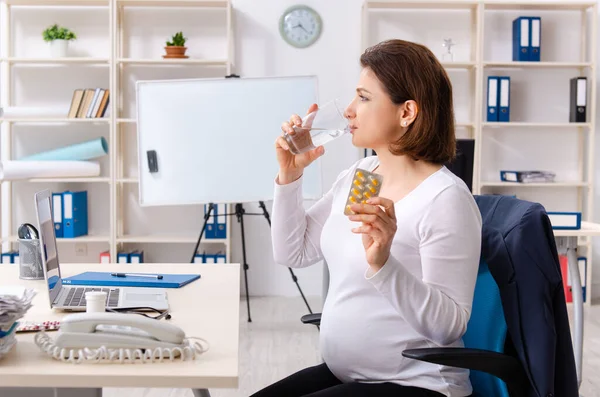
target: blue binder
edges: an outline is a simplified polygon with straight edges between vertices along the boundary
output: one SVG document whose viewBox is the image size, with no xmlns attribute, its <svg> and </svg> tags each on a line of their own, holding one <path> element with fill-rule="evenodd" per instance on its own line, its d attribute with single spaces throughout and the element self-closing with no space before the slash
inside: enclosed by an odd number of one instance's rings
<svg viewBox="0 0 600 397">
<path fill-rule="evenodd" d="M 498 122 L 510 122 L 510 77 L 506 76 L 499 76 L 499 87 L 498 94 L 499 92 L 498 101 Z"/>
<path fill-rule="evenodd" d="M 530 19 L 527 17 L 517 17 L 513 22 L 512 42 L 513 50 L 513 61 L 531 61 L 530 50 L 531 52 L 530 43 Z"/>
<path fill-rule="evenodd" d="M 499 76 L 488 76 L 487 101 L 487 122 L 498 122 L 498 103 L 499 81 Z"/>
<path fill-rule="evenodd" d="M 197 253 L 194 257 L 194 263 L 204 263 L 204 256 L 203 254 L 199 254 Z"/>
<path fill-rule="evenodd" d="M 64 210 L 63 205 L 63 193 L 53 193 L 52 196 L 53 202 L 52 209 L 56 238 L 64 238 L 63 217 Z"/>
<path fill-rule="evenodd" d="M 530 61 L 539 62 L 541 58 L 541 17 L 529 17 L 530 23 L 530 49 L 531 47 L 530 56 Z"/>
<path fill-rule="evenodd" d="M 117 253 L 117 263 L 130 263 L 130 257 L 128 252 L 121 252 Z"/>
<path fill-rule="evenodd" d="M 204 235 L 206 239 L 212 239 L 216 238 L 216 218 L 215 214 L 217 209 L 217 207 L 215 204 L 206 225 L 205 233 Z M 208 206 L 206 203 L 204 206 L 205 215 L 208 211 Z"/>
<path fill-rule="evenodd" d="M 547 211 L 547 214 L 551 222 L 553 230 L 577 230 L 581 229 L 581 219 L 582 215 L 581 212 L 557 212 Z"/>
<path fill-rule="evenodd" d="M 143 250 L 135 250 L 129 254 L 129 263 L 143 263 L 144 261 L 144 254 Z"/>
<path fill-rule="evenodd" d="M 216 215 L 215 219 L 216 229 L 215 238 L 222 239 L 226 238 L 227 221 L 226 208 L 226 204 L 217 204 L 215 208 L 216 208 Z"/>
<path fill-rule="evenodd" d="M 191 282 L 200 278 L 200 274 L 160 274 L 164 277 L 161 279 L 157 279 L 145 277 L 137 277 L 133 276 L 119 277 L 112 276 L 110 272 L 85 272 L 74 276 L 62 279 L 62 283 L 68 285 L 112 286 L 121 287 L 140 287 L 163 288 L 178 288 L 188 284 Z"/>
<path fill-rule="evenodd" d="M 226 255 L 221 253 L 219 253 L 215 255 L 215 259 L 216 263 L 226 263 Z"/>
<path fill-rule="evenodd" d="M 73 238 L 88 234 L 88 216 L 87 195 L 87 191 L 74 192 L 68 191 L 63 193 L 63 206 L 64 210 L 63 215 L 63 228 L 64 238 Z"/>
</svg>

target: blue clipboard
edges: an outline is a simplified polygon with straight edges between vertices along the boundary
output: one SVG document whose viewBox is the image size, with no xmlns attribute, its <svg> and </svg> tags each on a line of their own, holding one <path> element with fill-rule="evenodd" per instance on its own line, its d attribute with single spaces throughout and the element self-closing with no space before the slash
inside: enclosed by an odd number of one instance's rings
<svg viewBox="0 0 600 397">
<path fill-rule="evenodd" d="M 200 274 L 160 274 L 164 277 L 161 279 L 156 279 L 145 277 L 137 277 L 133 276 L 119 277 L 112 276 L 110 272 L 85 272 L 74 276 L 62 279 L 62 283 L 66 285 L 104 286 L 129 287 L 175 288 L 179 288 L 192 282 L 200 278 Z M 131 275 L 136 273 L 127 273 Z"/>
</svg>

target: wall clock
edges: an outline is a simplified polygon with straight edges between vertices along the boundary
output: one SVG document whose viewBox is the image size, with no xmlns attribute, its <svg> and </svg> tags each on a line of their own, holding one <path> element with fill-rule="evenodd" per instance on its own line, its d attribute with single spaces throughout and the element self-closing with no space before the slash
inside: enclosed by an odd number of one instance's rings
<svg viewBox="0 0 600 397">
<path fill-rule="evenodd" d="M 302 5 L 297 5 L 291 7 L 284 11 L 279 21 L 279 28 L 282 38 L 289 44 L 297 48 L 304 48 L 313 44 L 320 36 L 322 28 L 322 21 L 320 15 L 310 7 Z"/>
</svg>

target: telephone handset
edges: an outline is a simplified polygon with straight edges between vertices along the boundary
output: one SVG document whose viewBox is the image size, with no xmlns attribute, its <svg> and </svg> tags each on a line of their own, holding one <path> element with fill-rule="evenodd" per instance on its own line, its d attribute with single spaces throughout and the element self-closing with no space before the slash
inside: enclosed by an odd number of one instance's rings
<svg viewBox="0 0 600 397">
<path fill-rule="evenodd" d="M 35 341 L 37 345 L 55 359 L 76 363 L 105 361 L 134 362 L 141 360 L 142 362 L 161 361 L 165 358 L 172 360 L 178 357 L 183 360 L 195 358 L 208 349 L 197 342 L 192 344 L 179 327 L 157 320 L 134 314 L 108 313 L 75 313 L 67 316 L 62 320 L 55 342 L 43 331 L 35 335 Z"/>
</svg>

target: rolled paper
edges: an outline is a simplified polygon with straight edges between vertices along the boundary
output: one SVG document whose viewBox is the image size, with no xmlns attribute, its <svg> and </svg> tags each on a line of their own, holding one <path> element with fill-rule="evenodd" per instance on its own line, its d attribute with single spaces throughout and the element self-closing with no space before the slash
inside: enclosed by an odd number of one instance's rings
<svg viewBox="0 0 600 397">
<path fill-rule="evenodd" d="M 103 137 L 100 138 L 60 148 L 24 157 L 19 160 L 24 161 L 62 161 L 66 160 L 71 161 L 79 161 L 88 160 L 106 155 L 108 151 L 108 145 L 106 139 Z"/>
<path fill-rule="evenodd" d="M 0 164 L 0 179 L 5 181 L 14 180 L 36 178 L 58 178 L 81 177 L 95 177 L 100 175 L 100 164 L 96 162 L 82 161 L 2 161 Z"/>
</svg>

